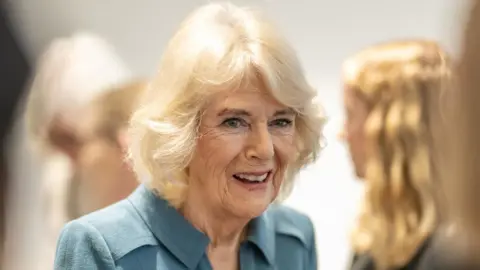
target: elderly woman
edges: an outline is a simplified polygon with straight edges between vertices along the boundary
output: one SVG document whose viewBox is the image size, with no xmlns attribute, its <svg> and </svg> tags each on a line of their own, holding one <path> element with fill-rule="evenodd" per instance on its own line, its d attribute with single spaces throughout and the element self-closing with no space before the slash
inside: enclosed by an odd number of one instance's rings
<svg viewBox="0 0 480 270">
<path fill-rule="evenodd" d="M 134 169 L 144 183 L 127 199 L 107 208 L 69 223 L 64 229 L 58 244 L 55 269 L 280 269 L 317 269 L 314 229 L 309 218 L 293 210 L 271 203 L 289 194 L 295 177 L 301 168 L 314 161 L 320 151 L 321 133 L 324 120 L 320 106 L 314 103 L 316 92 L 307 82 L 295 53 L 285 40 L 268 21 L 251 11 L 228 4 L 210 4 L 198 9 L 185 20 L 170 42 L 162 59 L 158 75 L 150 84 L 140 110 L 134 113 L 129 141 Z"/>
<path fill-rule="evenodd" d="M 345 134 L 357 176 L 364 179 L 366 192 L 363 210 L 353 235 L 353 248 L 356 253 L 352 269 L 418 269 L 432 236 L 438 226 L 436 181 L 437 175 L 430 171 L 437 164 L 432 157 L 434 153 L 434 140 L 437 129 L 431 123 L 440 117 L 439 105 L 441 93 L 448 82 L 451 69 L 447 54 L 435 42 L 422 40 L 409 40 L 384 43 L 365 49 L 346 61 L 343 70 L 345 86 L 344 94 L 346 111 Z"/>
</svg>

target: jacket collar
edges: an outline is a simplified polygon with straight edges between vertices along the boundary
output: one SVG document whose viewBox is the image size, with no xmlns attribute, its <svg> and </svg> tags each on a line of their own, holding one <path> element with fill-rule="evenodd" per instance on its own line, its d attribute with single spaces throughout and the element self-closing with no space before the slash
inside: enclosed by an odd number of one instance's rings
<svg viewBox="0 0 480 270">
<path fill-rule="evenodd" d="M 190 269 L 194 269 L 200 262 L 205 252 L 210 241 L 208 237 L 197 229 L 189 222 L 174 208 L 165 200 L 144 185 L 140 185 L 128 199 L 136 209 L 141 217 L 157 239 L 175 256 Z M 275 242 L 275 229 L 272 220 L 265 213 L 250 222 L 246 240 L 256 246 L 261 252 L 269 264 L 273 264 L 274 260 Z"/>
</svg>

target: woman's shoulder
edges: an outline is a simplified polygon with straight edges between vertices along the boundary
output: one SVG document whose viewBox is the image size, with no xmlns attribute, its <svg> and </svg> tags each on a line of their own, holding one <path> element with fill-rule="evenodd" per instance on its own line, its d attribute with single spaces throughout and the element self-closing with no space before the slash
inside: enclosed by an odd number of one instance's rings
<svg viewBox="0 0 480 270">
<path fill-rule="evenodd" d="M 418 270 L 427 270 L 431 269 L 442 270 L 476 270 L 480 269 L 480 263 L 476 262 L 470 262 L 461 258 L 455 256 L 455 251 L 451 251 L 447 252 L 445 250 L 439 251 L 441 250 L 434 250 L 434 252 L 431 252 L 423 261 L 421 266 Z"/>
<path fill-rule="evenodd" d="M 285 205 L 279 204 L 272 204 L 269 208 L 267 212 L 269 216 L 280 224 L 284 224 L 293 225 L 305 229 L 313 229 L 313 224 L 310 218 L 305 214 L 297 210 Z"/>
<path fill-rule="evenodd" d="M 475 270 L 480 269 L 480 262 L 469 260 L 464 249 L 457 241 L 458 239 L 450 237 L 437 233 L 431 244 L 423 259 L 422 260 L 420 270 L 436 269 L 441 270 L 455 270 L 459 269 L 466 270 Z"/>
<path fill-rule="evenodd" d="M 133 250 L 139 247 L 147 245 L 156 245 L 155 239 L 148 228 L 127 199 L 101 210 L 92 213 L 67 223 L 62 230 L 58 242 L 55 263 L 57 267 L 64 264 L 75 265 L 75 261 L 77 257 L 89 258 L 93 260 L 102 259 L 104 262 L 92 262 L 86 259 L 85 263 L 93 263 L 96 265 L 104 265 L 106 269 L 110 269 L 107 266 L 114 263 Z"/>
<path fill-rule="evenodd" d="M 432 243 L 434 240 L 434 235 L 431 235 L 419 246 L 416 252 L 410 260 L 404 265 L 395 269 L 402 270 L 421 270 L 438 269 L 434 268 L 424 267 L 429 264 L 425 262 L 431 254 L 432 248 Z M 355 270 L 372 270 L 376 269 L 374 258 L 367 253 L 355 253 L 352 259 L 351 265 L 350 269 Z"/>
<path fill-rule="evenodd" d="M 292 208 L 282 205 L 275 204 L 270 206 L 265 214 L 267 222 L 267 227 L 273 232 L 275 240 L 271 242 L 275 249 L 275 260 L 277 265 L 282 266 L 282 269 L 317 269 L 317 260 L 316 243 L 314 226 L 310 218 L 306 215 Z"/>
<path fill-rule="evenodd" d="M 304 243 L 308 245 L 312 240 L 315 236 L 314 227 L 312 222 L 310 218 L 305 214 L 299 211 L 287 206 L 279 204 L 275 204 L 270 207 L 266 213 L 269 219 L 271 219 L 277 234 L 285 234 L 297 237 Z"/>
<path fill-rule="evenodd" d="M 90 226 L 96 230 L 108 241 L 111 234 L 118 238 L 118 234 L 122 234 L 124 232 L 128 232 L 129 235 L 140 233 L 140 234 L 144 234 L 149 231 L 135 209 L 129 201 L 128 198 L 119 202 L 94 212 L 86 215 L 67 224 L 65 228 L 73 226 Z"/>
<path fill-rule="evenodd" d="M 448 242 L 444 241 L 443 236 L 436 232 L 426 239 L 412 259 L 405 265 L 397 269 L 406 270 L 428 270 L 432 269 L 439 270 L 475 270 L 480 269 L 479 265 L 468 264 L 466 260 L 461 259 L 458 252 Z M 375 269 L 375 265 L 372 257 L 367 254 L 355 254 L 353 258 L 351 269 L 354 270 L 361 270 Z"/>
</svg>

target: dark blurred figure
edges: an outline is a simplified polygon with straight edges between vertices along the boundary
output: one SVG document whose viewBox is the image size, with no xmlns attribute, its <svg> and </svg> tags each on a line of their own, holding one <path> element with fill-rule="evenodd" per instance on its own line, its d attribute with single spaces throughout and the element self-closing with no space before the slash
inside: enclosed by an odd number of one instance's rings
<svg viewBox="0 0 480 270">
<path fill-rule="evenodd" d="M 0 137 L 1 141 L 0 146 L 0 262 L 3 247 L 5 228 L 5 202 L 8 179 L 8 174 L 4 152 L 4 144 L 5 138 L 10 129 L 15 108 L 27 80 L 29 72 L 29 67 L 25 57 L 16 40 L 11 26 L 7 16 L 4 1 L 0 1 L 0 8 L 0 97 Z"/>
<path fill-rule="evenodd" d="M 446 124 L 452 124 L 456 132 L 450 137 L 453 144 L 453 155 L 448 182 L 452 184 L 452 191 L 458 191 L 458 194 L 453 194 L 454 204 L 451 212 L 458 225 L 465 228 L 471 243 L 474 252 L 480 255 L 480 165 L 480 127 L 479 123 L 480 115 L 480 14 L 480 1 L 473 1 L 473 6 L 469 20 L 466 26 L 463 44 L 463 50 L 458 70 L 459 80 L 459 87 L 450 93 L 449 99 L 453 105 L 453 119 Z"/>
<path fill-rule="evenodd" d="M 445 210 L 450 218 L 451 224 L 442 231 L 435 244 L 435 249 L 430 255 L 427 269 L 450 270 L 467 270 L 480 269 L 480 127 L 479 123 L 480 115 L 480 1 L 471 1 L 472 5 L 471 13 L 464 32 L 462 52 L 457 72 L 457 87 L 445 93 L 444 101 L 445 107 L 445 118 L 442 124 L 446 127 L 446 136 L 444 144 L 448 154 L 440 156 L 446 166 L 441 167 L 439 172 L 444 177 L 449 205 Z"/>
</svg>

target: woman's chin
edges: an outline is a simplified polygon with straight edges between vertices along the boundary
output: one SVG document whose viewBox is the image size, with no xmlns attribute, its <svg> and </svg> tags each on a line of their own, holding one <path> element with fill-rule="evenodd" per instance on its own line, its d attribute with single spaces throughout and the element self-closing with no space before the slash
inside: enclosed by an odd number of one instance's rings
<svg viewBox="0 0 480 270">
<path fill-rule="evenodd" d="M 238 217 L 243 217 L 247 219 L 252 219 L 257 217 L 263 214 L 267 209 L 271 203 L 275 199 L 271 197 L 255 198 L 246 199 L 244 198 L 239 198 L 233 199 L 230 205 L 230 212 L 234 215 Z"/>
</svg>

